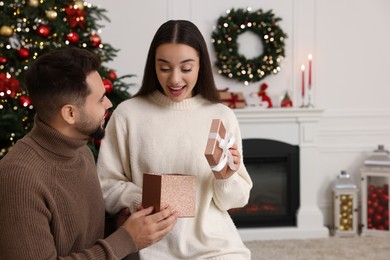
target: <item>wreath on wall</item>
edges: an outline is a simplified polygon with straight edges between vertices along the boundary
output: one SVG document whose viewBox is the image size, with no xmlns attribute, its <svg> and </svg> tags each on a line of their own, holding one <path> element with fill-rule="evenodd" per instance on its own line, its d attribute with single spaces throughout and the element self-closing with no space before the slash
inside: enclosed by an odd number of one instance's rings
<svg viewBox="0 0 390 260">
<path fill-rule="evenodd" d="M 218 69 L 218 73 L 229 78 L 236 79 L 240 81 L 244 81 L 246 85 L 250 82 L 256 82 L 261 80 L 267 76 L 273 74 L 277 74 L 280 70 L 280 63 L 285 56 L 285 40 L 287 36 L 277 24 L 281 19 L 275 16 L 271 10 L 264 12 L 260 9 L 252 13 L 250 8 L 247 9 L 227 10 L 227 15 L 219 17 L 216 28 L 212 34 L 212 41 L 216 54 L 216 60 L 215 64 Z M 248 59 L 237 51 L 239 46 L 237 42 L 238 38 L 243 32 L 251 31 L 260 37 L 263 45 L 263 53 L 252 59 Z"/>
</svg>

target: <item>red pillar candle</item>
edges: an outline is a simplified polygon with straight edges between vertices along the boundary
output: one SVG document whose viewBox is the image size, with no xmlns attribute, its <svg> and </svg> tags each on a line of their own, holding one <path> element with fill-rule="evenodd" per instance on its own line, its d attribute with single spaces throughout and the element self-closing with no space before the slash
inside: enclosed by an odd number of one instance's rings
<svg viewBox="0 0 390 260">
<path fill-rule="evenodd" d="M 309 63 L 309 81 L 308 79 L 309 88 L 311 88 L 312 82 L 312 54 L 310 54 L 308 55 Z"/>
<path fill-rule="evenodd" d="M 306 95 L 305 94 L 305 75 L 304 77 L 305 71 L 305 66 L 303 65 L 301 66 L 302 76 L 302 96 Z"/>
</svg>

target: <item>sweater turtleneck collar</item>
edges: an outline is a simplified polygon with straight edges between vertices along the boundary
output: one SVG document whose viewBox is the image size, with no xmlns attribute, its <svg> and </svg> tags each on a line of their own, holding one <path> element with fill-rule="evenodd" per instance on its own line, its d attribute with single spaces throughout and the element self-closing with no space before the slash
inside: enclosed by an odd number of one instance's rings
<svg viewBox="0 0 390 260">
<path fill-rule="evenodd" d="M 78 155 L 78 149 L 86 145 L 88 140 L 72 138 L 64 135 L 55 129 L 51 127 L 38 118 L 38 116 L 35 116 L 34 123 L 34 127 L 30 133 L 31 138 L 33 139 L 40 145 L 45 149 L 57 155 L 70 158 Z"/>
<path fill-rule="evenodd" d="M 184 99 L 183 101 L 179 102 L 172 101 L 170 98 L 160 92 L 161 91 L 155 90 L 150 96 L 153 101 L 158 104 L 164 107 L 174 110 L 192 110 L 197 108 L 206 102 L 206 100 L 199 94 L 194 96 L 190 98 Z"/>
</svg>

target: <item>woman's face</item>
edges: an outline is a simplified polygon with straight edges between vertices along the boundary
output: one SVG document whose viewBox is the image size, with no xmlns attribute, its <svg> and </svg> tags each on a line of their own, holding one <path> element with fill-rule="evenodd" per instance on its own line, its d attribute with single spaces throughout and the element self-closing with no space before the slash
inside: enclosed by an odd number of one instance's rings
<svg viewBox="0 0 390 260">
<path fill-rule="evenodd" d="M 156 54 L 155 67 L 158 80 L 163 89 L 165 95 L 169 97 L 172 101 L 179 102 L 192 97 L 192 92 L 198 78 L 199 68 L 199 57 L 197 51 L 193 48 L 184 44 L 179 44 L 167 43 L 159 46 L 156 50 Z"/>
</svg>

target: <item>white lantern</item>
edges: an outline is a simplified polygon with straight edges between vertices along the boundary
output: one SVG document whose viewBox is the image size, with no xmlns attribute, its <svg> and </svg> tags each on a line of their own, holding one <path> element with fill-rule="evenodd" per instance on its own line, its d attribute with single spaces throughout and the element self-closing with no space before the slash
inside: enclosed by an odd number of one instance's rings
<svg viewBox="0 0 390 260">
<path fill-rule="evenodd" d="M 333 234 L 337 236 L 354 236 L 358 234 L 358 190 L 357 186 L 348 174 L 343 170 L 334 182 L 333 187 L 334 217 L 334 221 Z"/>
<path fill-rule="evenodd" d="M 365 160 L 364 165 L 361 170 L 361 187 L 362 219 L 362 235 L 371 235 L 388 236 L 390 235 L 389 224 L 389 196 L 390 174 L 390 161 L 389 152 L 385 150 L 383 145 L 379 145 L 377 150 L 376 150 Z"/>
</svg>

